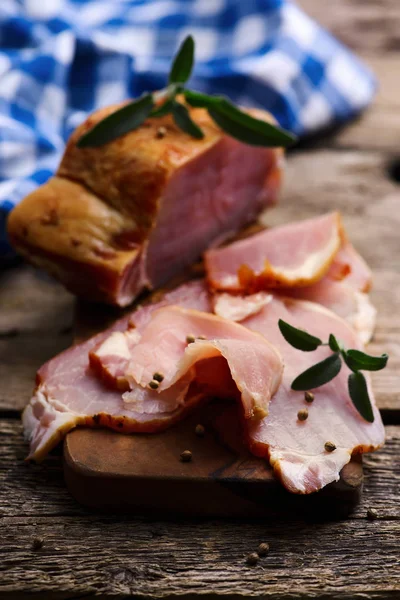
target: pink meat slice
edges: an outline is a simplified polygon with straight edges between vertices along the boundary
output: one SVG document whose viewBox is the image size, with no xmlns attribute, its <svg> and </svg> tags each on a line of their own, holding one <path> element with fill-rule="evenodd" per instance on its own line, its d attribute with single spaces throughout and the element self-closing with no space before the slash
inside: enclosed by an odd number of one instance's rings
<svg viewBox="0 0 400 600">
<path fill-rule="evenodd" d="M 117 388 L 127 392 L 129 388 L 126 380 L 123 376 L 126 370 L 130 357 L 131 350 L 140 339 L 140 333 L 149 322 L 154 311 L 164 306 L 177 305 L 183 308 L 192 308 L 200 311 L 211 312 L 211 303 L 209 293 L 203 280 L 196 280 L 181 285 L 171 291 L 164 293 L 159 300 L 137 308 L 129 317 L 129 330 L 123 333 L 115 332 L 110 337 L 103 341 L 90 351 L 89 356 L 90 366 L 99 378 L 107 385 L 112 388 Z"/>
<path fill-rule="evenodd" d="M 205 254 L 205 261 L 208 283 L 215 289 L 228 291 L 255 292 L 261 290 L 285 286 L 302 286 L 311 284 L 321 279 L 328 271 L 343 241 L 343 229 L 339 213 L 333 212 L 322 216 L 269 229 L 245 239 L 236 242 L 226 247 L 208 250 Z"/>
<path fill-rule="evenodd" d="M 372 274 L 371 270 L 365 261 L 348 240 L 345 240 L 339 250 L 327 274 L 330 279 L 337 280 L 341 280 L 345 279 L 346 284 L 361 292 L 368 292 L 372 284 Z"/>
<path fill-rule="evenodd" d="M 117 333 L 126 332 L 130 335 L 129 316 L 118 322 L 110 329 L 62 353 L 47 363 L 39 370 L 36 391 L 23 415 L 24 430 L 31 444 L 29 458 L 40 460 L 71 429 L 78 425 L 95 426 L 100 425 L 126 432 L 154 432 L 169 426 L 184 415 L 193 405 L 210 396 L 234 397 L 238 395 L 241 399 L 245 416 L 259 418 L 266 413 L 269 399 L 279 385 L 283 367 L 280 355 L 263 337 L 237 324 L 206 313 L 175 307 L 164 307 L 153 312 L 149 322 L 140 333 L 140 339 L 131 351 L 132 355 L 126 375 L 131 389 L 125 393 L 107 386 L 89 366 L 89 354 Z M 165 371 L 165 383 L 157 390 L 149 388 L 148 381 L 156 369 Z M 195 335 L 206 335 L 208 340 L 197 340 L 188 346 L 186 339 L 188 329 Z"/>
<path fill-rule="evenodd" d="M 251 421 L 247 423 L 248 438 L 251 451 L 257 455 L 268 457 L 275 473 L 289 491 L 302 494 L 311 493 L 338 479 L 342 468 L 350 459 L 352 454 L 375 450 L 384 443 L 384 429 L 379 412 L 376 407 L 368 375 L 366 375 L 375 418 L 374 423 L 369 423 L 362 418 L 352 404 L 347 388 L 348 368 L 344 365 L 336 378 L 328 384 L 313 390 L 316 399 L 310 404 L 305 401 L 304 392 L 291 391 L 291 384 L 294 378 L 306 369 L 330 354 L 330 350 L 324 347 L 310 353 L 296 350 L 285 341 L 278 328 L 278 320 L 282 319 L 298 328 L 303 328 L 325 341 L 332 332 L 349 348 L 361 348 L 357 336 L 346 322 L 330 311 L 315 303 L 276 296 L 258 312 L 240 322 L 248 328 L 264 335 L 282 354 L 285 366 L 281 384 L 269 404 L 269 412 L 267 417 L 257 422 Z M 297 412 L 305 407 L 308 411 L 308 418 L 304 422 L 297 419 Z M 324 446 L 327 441 L 334 443 L 337 448 L 332 452 L 327 452 Z"/>
<path fill-rule="evenodd" d="M 155 373 L 161 373 L 163 378 L 157 390 L 159 396 L 170 392 L 171 387 L 182 386 L 175 403 L 183 403 L 189 384 L 196 379 L 195 367 L 198 362 L 221 356 L 227 361 L 231 375 L 241 395 L 245 419 L 267 414 L 268 404 L 272 391 L 277 389 L 281 378 L 282 366 L 280 355 L 264 338 L 231 321 L 207 313 L 171 306 L 157 310 L 143 332 L 140 340 L 131 352 L 131 358 L 125 374 L 132 390 L 123 397 L 134 401 L 139 390 L 139 401 L 145 405 L 147 401 L 146 394 L 154 392 L 149 386 Z M 188 334 L 195 341 L 188 343 L 187 338 Z M 146 393 L 143 397 L 143 387 Z"/>
<path fill-rule="evenodd" d="M 295 298 L 312 301 L 326 307 L 348 322 L 353 328 L 362 344 L 366 344 L 371 340 L 375 327 L 377 311 L 371 302 L 368 294 L 355 289 L 351 283 L 355 283 L 355 279 L 350 276 L 341 281 L 339 281 L 325 277 L 319 282 L 303 288 L 293 288 L 285 290 L 283 293 Z"/>
</svg>

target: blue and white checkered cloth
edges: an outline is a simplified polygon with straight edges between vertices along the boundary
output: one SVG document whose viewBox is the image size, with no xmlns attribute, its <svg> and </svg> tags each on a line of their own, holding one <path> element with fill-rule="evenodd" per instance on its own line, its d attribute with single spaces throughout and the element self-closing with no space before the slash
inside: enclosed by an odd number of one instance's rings
<svg viewBox="0 0 400 600">
<path fill-rule="evenodd" d="M 5 233 L 6 215 L 18 201 L 53 174 L 60 160 L 66 140 L 72 131 L 94 109 L 165 86 L 172 57 L 183 38 L 191 32 L 196 42 L 196 65 L 190 86 L 201 91 L 226 94 L 239 104 L 265 108 L 273 113 L 281 125 L 301 136 L 353 116 L 366 106 L 373 96 L 375 85 L 372 75 L 348 50 L 288 0 L 0 0 L 0 257 L 10 252 Z"/>
</svg>

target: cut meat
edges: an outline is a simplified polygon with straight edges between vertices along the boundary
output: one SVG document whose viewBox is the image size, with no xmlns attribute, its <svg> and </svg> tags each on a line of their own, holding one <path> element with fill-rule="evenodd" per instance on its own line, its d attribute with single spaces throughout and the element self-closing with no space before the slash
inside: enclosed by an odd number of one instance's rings
<svg viewBox="0 0 400 600">
<path fill-rule="evenodd" d="M 177 305 L 183 308 L 190 308 L 206 312 L 211 312 L 211 303 L 209 293 L 203 280 L 196 280 L 184 284 L 168 292 L 161 292 L 154 295 L 153 302 L 137 308 L 129 317 L 129 330 L 123 334 L 117 332 L 99 344 L 89 354 L 90 363 L 93 370 L 103 381 L 106 385 L 125 391 L 129 388 L 123 376 L 129 361 L 131 348 L 140 340 L 140 333 L 149 322 L 154 311 L 164 306 Z"/>
<path fill-rule="evenodd" d="M 366 422 L 359 414 L 351 402 L 347 388 L 348 369 L 344 364 L 339 374 L 332 382 L 314 390 L 315 400 L 310 404 L 305 402 L 304 393 L 291 390 L 291 383 L 295 377 L 330 353 L 329 348 L 321 347 L 314 352 L 302 352 L 293 348 L 285 341 L 278 328 L 278 320 L 282 319 L 298 328 L 302 328 L 325 340 L 333 332 L 347 347 L 356 348 L 360 347 L 355 333 L 345 322 L 330 311 L 315 303 L 280 297 L 275 297 L 259 311 L 241 322 L 245 326 L 266 336 L 281 352 L 285 365 L 282 383 L 270 402 L 268 417 L 258 422 L 248 422 L 247 427 L 250 448 L 256 455 L 268 457 L 276 474 L 288 490 L 295 493 L 311 493 L 338 479 L 342 468 L 350 459 L 352 454 L 375 450 L 384 443 L 384 430 L 380 415 L 375 405 L 368 375 L 366 375 L 375 418 L 373 423 Z M 303 421 L 298 420 L 297 412 L 305 407 L 308 411 L 308 418 Z M 324 444 L 330 440 L 337 448 L 332 452 L 326 451 Z M 247 299 L 243 297 L 242 302 L 246 303 Z"/>
<path fill-rule="evenodd" d="M 228 295 L 218 296 L 217 312 L 237 321 L 246 316 L 239 311 L 251 311 L 255 314 L 268 299 L 268 295 L 251 291 L 276 289 L 284 295 L 316 302 L 328 308 L 349 322 L 357 332 L 362 343 L 367 343 L 371 338 L 375 327 L 376 311 L 365 292 L 371 287 L 372 275 L 370 269 L 345 236 L 338 214 L 332 213 L 321 217 L 268 230 L 220 249 L 210 250 L 205 255 L 207 275 L 212 287 L 219 289 L 228 289 L 233 293 L 250 293 L 245 303 L 239 297 L 237 302 Z M 306 286 L 305 271 L 309 268 L 309 279 L 314 282 Z M 321 265 L 327 273 L 322 277 Z M 262 270 L 268 256 L 268 265 Z M 329 253 L 328 264 L 326 259 Z"/>
<path fill-rule="evenodd" d="M 252 315 L 256 314 L 273 299 L 273 295 L 265 292 L 260 292 L 246 296 L 245 301 L 243 301 L 243 297 L 229 294 L 223 292 L 214 296 L 213 301 L 213 312 L 218 315 L 236 322 L 239 322 Z"/>
<path fill-rule="evenodd" d="M 131 313 L 130 319 L 130 323 L 141 331 L 150 320 L 153 311 L 164 306 L 178 305 L 183 308 L 189 308 L 205 312 L 212 312 L 210 295 L 205 282 L 202 278 L 181 285 L 170 291 L 166 292 L 161 291 L 152 295 L 155 301 L 139 308 Z"/>
<path fill-rule="evenodd" d="M 340 216 L 337 212 L 267 230 L 222 248 L 212 249 L 205 253 L 205 262 L 208 282 L 212 288 L 221 290 L 251 293 L 271 288 L 309 285 L 321 279 L 329 270 L 344 239 Z"/>
<path fill-rule="evenodd" d="M 372 272 L 364 260 L 348 240 L 345 240 L 338 252 L 327 274 L 330 279 L 339 280 L 345 279 L 346 283 L 355 289 L 361 292 L 368 292 L 372 284 Z"/>
<path fill-rule="evenodd" d="M 245 418 L 266 414 L 271 392 L 278 387 L 281 375 L 280 358 L 277 352 L 260 336 L 256 336 L 247 329 L 230 321 L 207 313 L 175 307 L 165 307 L 154 312 L 151 320 L 142 333 L 141 339 L 131 352 L 131 359 L 126 371 L 126 376 L 134 390 L 130 394 L 131 400 L 138 385 L 146 389 L 156 373 L 162 373 L 163 378 L 158 387 L 158 391 L 160 395 L 174 385 L 180 383 L 197 362 L 220 355 L 227 360 L 232 377 L 241 392 Z M 196 376 L 193 372 L 190 381 Z"/>
<path fill-rule="evenodd" d="M 107 331 L 62 353 L 44 365 L 38 372 L 37 389 L 23 416 L 25 432 L 31 443 L 30 457 L 39 460 L 71 429 L 79 425 L 93 426 L 102 425 L 125 432 L 157 431 L 170 425 L 183 416 L 190 407 L 204 399 L 216 395 L 241 398 L 245 418 L 262 418 L 267 412 L 269 399 L 279 385 L 283 367 L 280 355 L 263 337 L 239 325 L 210 314 L 176 307 L 160 308 L 152 313 L 149 321 L 137 334 L 137 338 L 132 337 L 128 316 Z M 117 375 L 128 382 L 129 391 L 119 391 L 120 381 L 107 380 L 107 387 L 97 373 L 105 366 L 110 376 L 110 358 L 121 357 L 125 362 L 128 350 L 131 355 L 128 364 L 117 365 Z M 164 377 L 158 389 L 153 389 L 148 385 L 156 371 L 161 371 Z M 96 355 L 97 365 L 96 372 L 89 368 L 89 353 Z M 205 335 L 207 340 L 197 339 L 188 345 L 186 338 L 188 332 L 195 337 Z"/>
<path fill-rule="evenodd" d="M 118 107 L 112 106 L 97 111 L 73 133 L 69 141 L 57 175 L 31 194 L 11 212 L 8 223 L 9 236 L 16 249 L 30 261 L 46 269 L 76 294 L 122 306 L 128 305 L 144 289 L 157 287 L 197 259 L 211 243 L 235 234 L 241 227 L 254 220 L 263 209 L 276 200 L 280 184 L 282 161 L 282 150 L 245 145 L 225 134 L 215 125 L 205 109 L 191 109 L 192 117 L 203 129 L 205 136 L 202 140 L 192 138 L 174 125 L 171 115 L 146 121 L 140 128 L 98 148 L 78 148 L 76 144 L 81 135 Z M 268 113 L 257 111 L 257 117 L 272 120 Z M 166 134 L 161 140 L 157 133 L 160 127 L 165 128 Z"/>
<path fill-rule="evenodd" d="M 234 295 L 222 292 L 214 297 L 214 312 L 218 315 L 239 322 L 249 316 L 259 313 L 263 307 L 269 303 L 273 297 L 278 297 L 282 294 L 288 296 L 317 303 L 329 309 L 348 322 L 353 328 L 357 334 L 361 343 L 366 345 L 371 339 L 375 328 L 376 316 L 376 310 L 370 301 L 369 295 L 358 291 L 344 281 L 337 281 L 324 277 L 320 282 L 303 288 L 287 288 L 280 293 L 273 295 L 267 292 L 259 292 L 245 297 L 245 303 L 242 296 Z"/>
<path fill-rule="evenodd" d="M 333 280 L 328 277 L 324 277 L 320 282 L 308 287 L 287 289 L 283 293 L 295 298 L 307 300 L 320 304 L 331 310 L 350 324 L 357 334 L 361 343 L 366 345 L 371 339 L 375 328 L 376 318 L 376 310 L 369 299 L 369 295 L 359 291 L 348 283 L 357 282 L 351 275 L 342 281 Z"/>
</svg>

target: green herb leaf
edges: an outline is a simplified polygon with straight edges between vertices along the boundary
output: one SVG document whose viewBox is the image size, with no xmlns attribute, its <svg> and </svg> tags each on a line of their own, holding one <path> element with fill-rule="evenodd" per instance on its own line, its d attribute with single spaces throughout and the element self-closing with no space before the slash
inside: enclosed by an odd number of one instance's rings
<svg viewBox="0 0 400 600">
<path fill-rule="evenodd" d="M 193 37 L 188 35 L 181 45 L 174 59 L 169 76 L 169 83 L 185 83 L 190 77 L 192 71 L 194 60 L 194 42 Z"/>
<path fill-rule="evenodd" d="M 189 90 L 185 90 L 184 94 L 187 102 L 194 107 L 202 107 L 207 108 L 210 115 L 213 119 L 224 131 L 240 140 L 250 144 L 264 146 L 285 146 L 289 145 L 295 141 L 295 137 L 282 129 L 272 124 L 260 119 L 255 118 L 246 112 L 239 109 L 235 106 L 227 99 L 221 96 L 210 96 L 202 93 Z"/>
<path fill-rule="evenodd" d="M 292 383 L 291 388 L 297 391 L 307 391 L 314 388 L 322 386 L 332 380 L 340 371 L 342 364 L 339 354 L 336 353 L 331 355 L 322 361 L 314 365 L 296 377 Z"/>
<path fill-rule="evenodd" d="M 168 98 L 168 99 L 164 101 L 165 102 L 154 109 L 153 109 L 151 113 L 150 112 L 150 117 L 154 117 L 158 118 L 166 115 L 172 112 L 172 108 L 174 101 L 172 98 Z"/>
<path fill-rule="evenodd" d="M 184 92 L 185 99 L 190 106 L 195 107 L 208 108 L 212 108 L 219 103 L 220 103 L 221 99 L 219 96 L 212 96 L 199 92 L 186 89 L 185 88 Z"/>
<path fill-rule="evenodd" d="M 124 106 L 113 113 L 98 123 L 87 133 L 82 136 L 77 143 L 78 148 L 92 147 L 96 147 L 111 141 L 139 127 L 146 119 L 150 114 L 154 106 L 153 98 L 151 94 L 144 94 L 139 99 Z"/>
<path fill-rule="evenodd" d="M 367 421 L 371 423 L 374 421 L 374 416 L 371 403 L 368 392 L 367 384 L 364 375 L 360 372 L 356 372 L 349 375 L 348 382 L 348 386 L 349 394 L 354 405 L 362 417 Z"/>
<path fill-rule="evenodd" d="M 351 370 L 355 372 L 360 370 L 373 371 L 377 371 L 385 368 L 389 357 L 387 354 L 383 354 L 380 356 L 372 356 L 358 350 L 353 350 L 351 349 L 346 352 L 345 361 L 347 365 Z"/>
<path fill-rule="evenodd" d="M 202 139 L 204 135 L 203 131 L 198 127 L 190 117 L 188 109 L 183 105 L 177 102 L 174 102 L 172 108 L 172 113 L 174 120 L 176 124 L 179 128 L 193 137 L 197 139 Z"/>
<path fill-rule="evenodd" d="M 185 89 L 184 85 L 190 76 L 193 66 L 195 45 L 192 36 L 188 36 L 181 45 L 173 62 L 169 78 L 169 86 L 153 94 L 147 94 L 116 111 L 97 124 L 92 130 L 82 136 L 76 145 L 81 148 L 99 146 L 138 128 L 148 116 L 159 117 L 172 113 L 177 125 L 190 135 L 198 139 L 204 137 L 202 130 L 194 123 L 185 107 L 176 103 L 175 99 L 178 94 L 184 94 L 186 102 L 192 106 L 206 108 L 214 121 L 227 133 L 243 142 L 251 145 L 271 147 L 289 146 L 297 139 L 293 135 L 281 128 L 256 118 L 234 106 L 229 100 L 221 96 L 211 96 Z M 156 102 L 162 99 L 164 103 L 156 106 Z"/>
<path fill-rule="evenodd" d="M 287 342 L 292 346 L 297 349 L 308 352 L 313 351 L 322 344 L 322 340 L 316 337 L 311 335 L 305 331 L 297 328 L 289 324 L 281 319 L 279 319 L 278 324 L 281 333 Z"/>
<path fill-rule="evenodd" d="M 253 117 L 249 114 L 240 110 L 232 104 L 227 99 L 219 97 L 218 102 L 207 108 L 211 117 L 225 132 L 239 140 L 251 145 L 274 147 L 287 146 L 293 143 L 296 139 L 290 133 L 270 123 Z"/>
<path fill-rule="evenodd" d="M 329 343 L 329 348 L 334 352 L 340 352 L 341 350 L 341 346 L 336 338 L 333 334 L 330 334 L 329 336 L 329 340 L 328 345 Z"/>
<path fill-rule="evenodd" d="M 243 111 L 236 106 L 225 97 L 220 96 L 215 98 L 217 102 L 214 109 L 235 121 L 244 125 L 249 129 L 259 134 L 262 134 L 270 138 L 273 137 L 276 144 L 286 146 L 292 144 L 295 140 L 295 136 L 275 125 L 264 120 L 254 117 L 246 111 Z"/>
</svg>

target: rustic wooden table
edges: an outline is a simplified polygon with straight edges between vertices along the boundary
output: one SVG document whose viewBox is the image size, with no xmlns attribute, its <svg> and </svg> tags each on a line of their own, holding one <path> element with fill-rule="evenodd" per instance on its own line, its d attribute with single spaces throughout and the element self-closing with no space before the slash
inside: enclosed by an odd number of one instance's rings
<svg viewBox="0 0 400 600">
<path fill-rule="evenodd" d="M 374 105 L 358 122 L 289 156 L 286 185 L 279 208 L 267 214 L 266 221 L 272 224 L 337 208 L 341 210 L 352 240 L 375 270 L 373 299 L 379 310 L 378 328 L 370 350 L 390 352 L 389 368 L 373 377 L 387 432 L 386 448 L 365 458 L 365 488 L 362 502 L 349 519 L 340 522 L 304 523 L 292 513 L 288 519 L 270 522 L 204 521 L 165 522 L 92 513 L 80 507 L 67 493 L 62 477 L 61 456 L 53 456 L 39 467 L 23 464 L 27 446 L 23 443 L 19 414 L 29 397 L 36 369 L 47 359 L 71 344 L 73 297 L 43 275 L 27 267 L 16 267 L 0 273 L 0 598 L 72 599 L 92 597 L 181 597 L 208 596 L 335 599 L 374 598 L 400 598 L 399 550 L 400 546 L 399 484 L 400 420 L 399 376 L 400 368 L 400 185 L 400 88 L 400 6 L 397 0 L 303 0 L 301 5 L 365 58 L 382 83 Z M 270 542 L 270 554 L 255 567 L 246 566 L 245 557 L 264 541 Z M 366 520 L 368 507 L 377 509 L 378 520 Z"/>
</svg>

